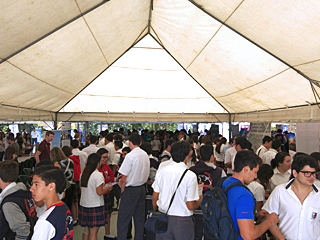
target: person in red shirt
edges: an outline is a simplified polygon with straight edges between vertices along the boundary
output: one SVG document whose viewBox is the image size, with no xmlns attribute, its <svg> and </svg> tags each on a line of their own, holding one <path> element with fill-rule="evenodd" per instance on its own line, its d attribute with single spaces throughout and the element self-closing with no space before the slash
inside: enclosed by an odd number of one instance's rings
<svg viewBox="0 0 320 240">
<path fill-rule="evenodd" d="M 101 155 L 101 165 L 99 169 L 98 167 L 98 171 L 102 173 L 104 177 L 105 183 L 105 184 L 109 183 L 114 182 L 115 179 L 113 171 L 111 169 L 106 163 L 109 157 L 108 156 L 108 152 L 105 148 L 101 148 L 96 152 Z M 110 191 L 104 195 L 105 204 L 105 208 L 107 212 L 107 219 L 108 223 L 105 226 L 105 234 L 104 239 L 115 239 L 116 237 L 110 234 L 110 222 L 112 210 L 112 204 L 111 199 L 109 195 Z"/>
<path fill-rule="evenodd" d="M 54 136 L 55 133 L 52 131 L 47 131 L 45 137 L 45 138 L 40 144 L 37 151 L 36 151 L 35 155 L 36 163 L 38 163 L 42 160 L 50 160 L 50 146 L 51 146 L 50 142 L 53 140 Z"/>
</svg>

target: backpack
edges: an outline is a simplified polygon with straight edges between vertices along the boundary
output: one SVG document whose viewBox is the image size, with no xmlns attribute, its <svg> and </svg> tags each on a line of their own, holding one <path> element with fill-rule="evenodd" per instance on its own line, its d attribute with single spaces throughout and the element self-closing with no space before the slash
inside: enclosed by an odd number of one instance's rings
<svg viewBox="0 0 320 240">
<path fill-rule="evenodd" d="M 164 156 L 159 157 L 159 163 L 163 163 L 161 162 L 166 161 L 170 159 L 171 157 L 167 155 L 162 155 Z"/>
<path fill-rule="evenodd" d="M 223 177 L 225 178 L 221 178 L 215 187 L 208 186 L 208 191 L 204 194 L 203 199 L 200 206 L 203 213 L 203 218 L 204 240 L 236 240 L 241 232 L 235 230 L 231 216 L 228 207 L 227 194 L 230 189 L 235 186 L 241 186 L 247 189 L 251 193 L 249 189 L 243 184 L 238 182 L 230 184 L 223 192 L 222 187 L 224 180 L 228 177 Z M 256 206 L 253 207 L 256 209 Z"/>
</svg>

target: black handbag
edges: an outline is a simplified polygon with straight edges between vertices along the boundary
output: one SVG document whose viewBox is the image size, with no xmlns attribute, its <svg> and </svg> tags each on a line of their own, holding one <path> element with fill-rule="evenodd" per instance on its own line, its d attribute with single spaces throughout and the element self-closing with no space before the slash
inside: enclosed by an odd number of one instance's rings
<svg viewBox="0 0 320 240">
<path fill-rule="evenodd" d="M 146 221 L 144 227 L 148 230 L 155 233 L 164 233 L 167 231 L 168 221 L 168 216 L 167 214 L 170 208 L 174 198 L 177 190 L 183 178 L 188 170 L 187 168 L 182 175 L 180 179 L 176 189 L 172 197 L 168 208 L 165 214 L 161 212 L 152 211 L 148 211 L 148 213 Z"/>
</svg>

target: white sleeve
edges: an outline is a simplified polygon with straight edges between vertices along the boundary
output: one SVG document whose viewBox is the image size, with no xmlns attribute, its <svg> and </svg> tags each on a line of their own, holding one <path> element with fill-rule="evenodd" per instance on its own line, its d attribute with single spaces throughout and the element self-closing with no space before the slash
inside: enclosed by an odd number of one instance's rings
<svg viewBox="0 0 320 240">
<path fill-rule="evenodd" d="M 255 190 L 254 196 L 255 196 L 257 202 L 264 201 L 265 199 L 265 192 L 264 187 L 260 184 L 258 184 L 256 189 Z"/>
<path fill-rule="evenodd" d="M 96 188 L 100 186 L 102 184 L 104 184 L 104 178 L 102 173 L 100 172 L 93 172 L 95 173 L 94 177 L 95 185 Z"/>
<path fill-rule="evenodd" d="M 271 194 L 266 202 L 262 208 L 263 209 L 264 209 L 270 213 L 274 213 L 279 214 L 280 196 L 280 194 L 279 189 L 276 188 Z"/>
<path fill-rule="evenodd" d="M 52 224 L 45 220 L 41 220 L 39 219 L 36 224 L 34 228 L 34 232 L 32 238 L 32 240 L 39 240 L 52 239 L 55 235 L 55 229 L 52 225 Z"/>
<path fill-rule="evenodd" d="M 131 168 L 131 162 L 130 157 L 127 156 L 129 155 L 127 155 L 120 168 L 118 172 L 122 174 L 123 175 L 128 176 L 129 172 L 130 174 Z"/>
<path fill-rule="evenodd" d="M 225 154 L 225 161 L 223 162 L 227 163 L 232 161 L 230 151 L 227 150 Z"/>
<path fill-rule="evenodd" d="M 198 185 L 197 178 L 194 172 L 193 174 L 194 176 L 192 178 L 189 182 L 188 184 L 186 200 L 189 201 L 195 201 L 199 199 L 198 189 Z"/>
</svg>

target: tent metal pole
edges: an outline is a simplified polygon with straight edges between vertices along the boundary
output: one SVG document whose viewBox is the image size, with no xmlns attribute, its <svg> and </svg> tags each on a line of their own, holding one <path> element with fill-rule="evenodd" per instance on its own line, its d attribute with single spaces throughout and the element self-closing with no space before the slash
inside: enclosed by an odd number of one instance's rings
<svg viewBox="0 0 320 240">
<path fill-rule="evenodd" d="M 229 143 L 231 141 L 232 133 L 231 117 L 231 115 L 229 112 Z"/>
<path fill-rule="evenodd" d="M 54 130 L 55 130 L 59 129 L 57 127 L 57 112 L 55 112 L 54 126 Z"/>
</svg>

